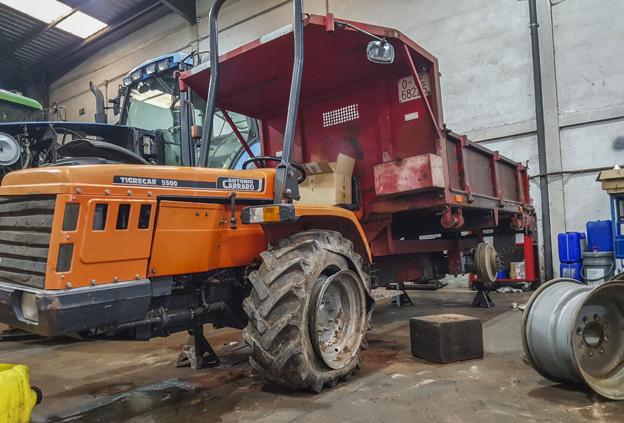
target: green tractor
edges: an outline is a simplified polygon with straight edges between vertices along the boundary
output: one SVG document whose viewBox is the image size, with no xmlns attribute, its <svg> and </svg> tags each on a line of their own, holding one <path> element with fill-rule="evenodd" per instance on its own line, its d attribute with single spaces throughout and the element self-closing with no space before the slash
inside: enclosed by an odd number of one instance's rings
<svg viewBox="0 0 624 423">
<path fill-rule="evenodd" d="M 35 121 L 41 118 L 41 115 L 43 111 L 42 105 L 37 100 L 23 96 L 19 94 L 3 90 L 0 89 L 0 122 L 12 122 L 19 121 L 23 122 L 30 121 Z"/>
</svg>

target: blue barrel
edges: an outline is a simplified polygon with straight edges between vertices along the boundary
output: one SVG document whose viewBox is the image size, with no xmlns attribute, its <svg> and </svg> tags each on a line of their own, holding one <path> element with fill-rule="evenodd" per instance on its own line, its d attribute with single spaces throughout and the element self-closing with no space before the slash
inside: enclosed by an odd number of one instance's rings
<svg viewBox="0 0 624 423">
<path fill-rule="evenodd" d="M 579 262 L 575 262 L 573 263 L 560 263 L 560 277 L 565 278 L 569 278 L 577 280 L 583 282 L 582 271 L 582 264 Z"/>
<path fill-rule="evenodd" d="M 569 263 L 578 262 L 582 262 L 582 253 L 585 248 L 585 233 L 577 232 L 558 233 L 558 250 L 560 262 Z"/>
<path fill-rule="evenodd" d="M 612 222 L 609 220 L 600 220 L 596 221 L 591 221 L 587 222 L 587 251 L 602 252 L 613 251 L 613 243 Z"/>
</svg>

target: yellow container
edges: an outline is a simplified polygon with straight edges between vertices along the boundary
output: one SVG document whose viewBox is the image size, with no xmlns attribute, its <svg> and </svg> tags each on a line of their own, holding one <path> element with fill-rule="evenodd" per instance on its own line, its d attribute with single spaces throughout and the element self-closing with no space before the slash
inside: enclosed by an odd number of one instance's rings
<svg viewBox="0 0 624 423">
<path fill-rule="evenodd" d="M 29 369 L 27 366 L 18 364 L 0 364 L 0 423 L 26 423 L 30 422 L 32 410 L 37 403 L 37 395 L 30 386 L 29 377 Z"/>
</svg>

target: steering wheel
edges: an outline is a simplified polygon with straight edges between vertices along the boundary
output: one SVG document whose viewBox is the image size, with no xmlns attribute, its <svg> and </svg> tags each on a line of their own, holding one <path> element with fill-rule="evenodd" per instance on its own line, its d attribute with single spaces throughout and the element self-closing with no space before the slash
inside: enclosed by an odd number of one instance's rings
<svg viewBox="0 0 624 423">
<path fill-rule="evenodd" d="M 266 161 L 281 162 L 283 158 L 275 156 L 257 156 L 247 160 L 242 163 L 242 169 L 247 170 L 249 164 L 254 163 L 252 162 Z M 296 180 L 300 184 L 305 180 L 307 175 L 304 167 L 300 163 L 294 162 L 289 163 L 300 173 L 300 177 Z"/>
</svg>

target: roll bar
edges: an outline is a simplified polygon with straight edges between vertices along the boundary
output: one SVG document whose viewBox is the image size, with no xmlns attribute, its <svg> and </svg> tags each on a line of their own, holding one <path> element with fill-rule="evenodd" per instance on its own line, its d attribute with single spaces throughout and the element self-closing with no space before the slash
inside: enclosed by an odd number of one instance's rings
<svg viewBox="0 0 624 423">
<path fill-rule="evenodd" d="M 302 79 L 304 55 L 303 30 L 303 0 L 293 0 L 293 20 L 294 54 L 293 72 L 292 76 L 281 160 L 276 169 L 274 202 L 279 203 L 289 203 L 299 198 L 298 187 L 298 172 L 292 164 L 292 149 L 294 142 Z M 216 108 L 216 95 L 217 91 L 219 61 L 218 38 L 218 16 L 222 6 L 226 0 L 215 0 L 209 12 L 210 62 L 210 78 L 201 141 L 201 146 L 198 166 L 206 168 L 208 164 L 210 145 L 212 140 L 213 118 Z"/>
</svg>

